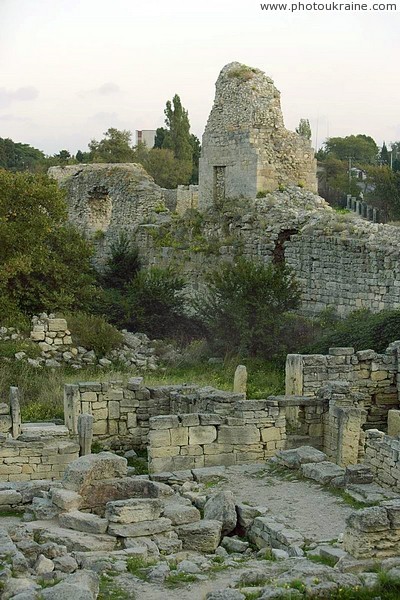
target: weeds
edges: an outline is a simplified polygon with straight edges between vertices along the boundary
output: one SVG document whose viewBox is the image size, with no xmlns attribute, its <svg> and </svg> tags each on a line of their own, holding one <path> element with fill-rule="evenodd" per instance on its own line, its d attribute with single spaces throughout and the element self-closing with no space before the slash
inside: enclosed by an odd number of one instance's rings
<svg viewBox="0 0 400 600">
<path fill-rule="evenodd" d="M 326 556 L 308 554 L 307 557 L 311 562 L 318 564 L 320 564 L 331 567 L 334 567 L 337 561 L 335 558 Z"/>
</svg>

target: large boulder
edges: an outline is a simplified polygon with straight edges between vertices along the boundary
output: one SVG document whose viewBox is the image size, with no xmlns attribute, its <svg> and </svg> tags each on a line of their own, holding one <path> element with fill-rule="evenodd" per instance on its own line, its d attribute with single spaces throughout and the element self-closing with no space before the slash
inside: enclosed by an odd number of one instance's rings
<svg viewBox="0 0 400 600">
<path fill-rule="evenodd" d="M 222 526 L 221 521 L 211 520 L 202 520 L 195 523 L 179 526 L 176 530 L 178 537 L 183 541 L 183 550 L 190 550 L 207 553 L 214 552 L 220 543 Z"/>
<path fill-rule="evenodd" d="M 204 507 L 204 518 L 208 520 L 216 520 L 221 522 L 222 526 L 222 535 L 224 536 L 230 533 L 235 529 L 237 521 L 237 516 L 233 492 L 228 490 L 226 491 L 222 491 L 210 497 L 207 501 Z"/>
<path fill-rule="evenodd" d="M 122 477 L 127 476 L 127 460 L 110 452 L 101 452 L 101 453 L 82 456 L 71 463 L 66 468 L 62 482 L 64 488 L 75 491 L 81 494 L 92 482 L 100 480 Z"/>
</svg>

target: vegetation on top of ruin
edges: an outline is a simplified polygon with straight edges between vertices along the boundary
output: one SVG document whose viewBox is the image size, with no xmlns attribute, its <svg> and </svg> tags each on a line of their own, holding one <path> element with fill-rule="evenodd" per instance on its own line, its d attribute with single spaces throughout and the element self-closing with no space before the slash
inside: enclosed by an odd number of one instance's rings
<svg viewBox="0 0 400 600">
<path fill-rule="evenodd" d="M 231 68 L 228 72 L 228 78 L 234 78 L 238 79 L 242 81 L 248 81 L 252 79 L 257 71 L 257 69 L 249 67 L 249 66 L 242 64 L 234 68 Z"/>
</svg>

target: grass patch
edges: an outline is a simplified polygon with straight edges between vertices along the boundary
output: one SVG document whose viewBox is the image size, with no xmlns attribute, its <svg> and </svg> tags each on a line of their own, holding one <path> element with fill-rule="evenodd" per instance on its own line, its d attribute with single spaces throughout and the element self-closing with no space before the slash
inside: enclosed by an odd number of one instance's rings
<svg viewBox="0 0 400 600">
<path fill-rule="evenodd" d="M 181 584 L 194 582 L 198 580 L 196 576 L 192 574 L 181 572 L 173 572 L 168 575 L 165 580 L 165 585 L 170 588 L 179 587 Z"/>
<path fill-rule="evenodd" d="M 308 554 L 307 559 L 314 563 L 319 564 L 326 565 L 324 566 L 334 567 L 337 561 L 334 558 L 325 556 Z"/>
<path fill-rule="evenodd" d="M 239 79 L 243 81 L 248 81 L 252 79 L 253 78 L 256 71 L 254 68 L 249 67 L 246 65 L 242 65 L 230 70 L 228 73 L 228 77 L 231 78 L 235 78 Z"/>
<path fill-rule="evenodd" d="M 271 561 L 274 562 L 277 560 L 275 556 L 272 552 L 272 549 L 270 548 L 266 548 L 264 553 L 261 556 L 257 557 L 261 560 Z"/>
<path fill-rule="evenodd" d="M 134 600 L 135 596 L 131 592 L 129 593 L 122 589 L 114 583 L 111 579 L 107 574 L 103 574 L 100 579 L 100 584 L 99 591 L 98 600 Z"/>
<path fill-rule="evenodd" d="M 11 509 L 0 509 L 0 518 L 11 517 L 13 517 L 22 518 L 24 510 L 9 508 Z"/>
<path fill-rule="evenodd" d="M 36 580 L 38 581 L 37 582 L 41 587 L 43 589 L 49 588 L 53 587 L 61 581 L 62 580 L 58 578 L 51 580 L 47 580 L 40 578 Z"/>
<path fill-rule="evenodd" d="M 30 340 L 7 340 L 3 341 L 0 341 L 0 356 L 2 357 L 14 359 L 14 355 L 19 352 L 24 352 L 30 358 L 35 359 L 41 355 L 41 351 L 39 345 Z"/>
<path fill-rule="evenodd" d="M 235 370 L 239 363 L 247 366 L 248 374 L 247 397 L 253 399 L 262 399 L 272 395 L 278 395 L 284 393 L 284 368 L 274 363 L 252 358 L 231 357 L 218 364 L 209 364 L 207 361 L 189 365 L 167 366 L 164 372 L 154 372 L 145 375 L 145 383 L 149 385 L 160 385 L 190 383 L 202 386 L 211 386 L 223 390 L 232 391 Z"/>
<path fill-rule="evenodd" d="M 156 563 L 153 561 L 147 561 L 140 557 L 129 557 L 126 563 L 127 569 L 129 573 L 142 580 L 145 581 L 147 580 L 147 569 Z"/>
<path fill-rule="evenodd" d="M 371 506 L 375 506 L 379 505 L 379 501 L 370 503 L 362 502 L 355 499 L 347 492 L 339 488 L 335 488 L 330 486 L 323 486 L 323 489 L 325 489 L 331 494 L 339 498 L 346 504 L 350 506 L 356 510 L 365 508 Z"/>
</svg>

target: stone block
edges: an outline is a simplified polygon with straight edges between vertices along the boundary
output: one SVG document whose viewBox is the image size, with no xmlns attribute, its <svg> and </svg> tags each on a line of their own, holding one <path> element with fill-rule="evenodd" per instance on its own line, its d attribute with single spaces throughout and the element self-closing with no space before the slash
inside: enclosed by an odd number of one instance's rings
<svg viewBox="0 0 400 600">
<path fill-rule="evenodd" d="M 120 417 L 120 406 L 119 402 L 115 401 L 109 401 L 108 404 L 108 410 L 109 418 L 112 419 L 119 419 Z"/>
<path fill-rule="evenodd" d="M 394 437 L 399 436 L 400 434 L 400 410 L 393 410 L 393 409 L 388 411 L 388 435 Z"/>
<path fill-rule="evenodd" d="M 353 355 L 355 351 L 354 348 L 350 347 L 332 347 L 334 348 L 329 348 L 329 355 L 334 356 L 348 356 Z"/>
<path fill-rule="evenodd" d="M 212 426 L 203 426 L 189 427 L 189 444 L 209 444 L 213 442 L 217 439 L 217 432 L 216 427 Z"/>
<path fill-rule="evenodd" d="M 172 446 L 187 446 L 189 437 L 189 428 L 184 426 L 175 428 L 169 430 L 170 434 L 170 442 Z"/>
<path fill-rule="evenodd" d="M 231 466 L 237 464 L 237 457 L 235 453 L 230 453 L 226 454 L 222 453 L 220 454 L 209 454 L 204 456 L 204 467 L 225 466 Z M 261 460 L 264 458 L 262 457 L 259 459 Z"/>
<path fill-rule="evenodd" d="M 105 435 L 107 432 L 107 420 L 98 420 L 93 423 L 93 435 Z"/>
<path fill-rule="evenodd" d="M 126 500 L 115 501 L 107 503 L 106 508 L 105 516 L 110 522 L 119 523 L 137 523 L 143 521 L 149 521 L 160 518 L 163 506 L 161 501 L 159 499 L 151 498 L 131 498 Z"/>
<path fill-rule="evenodd" d="M 221 535 L 222 525 L 220 521 L 214 521 L 202 520 L 198 522 L 181 526 L 176 528 L 176 532 L 182 541 L 184 550 L 193 550 L 197 552 L 203 552 L 207 553 L 215 551 L 219 544 L 221 539 Z"/>
<path fill-rule="evenodd" d="M 267 428 L 261 429 L 261 438 L 263 442 L 280 441 L 281 437 L 281 429 L 274 427 L 271 427 Z"/>
<path fill-rule="evenodd" d="M 89 391 L 81 393 L 81 401 L 84 402 L 97 402 L 98 398 L 98 396 L 96 392 Z"/>
<path fill-rule="evenodd" d="M 128 524 L 121 524 L 110 522 L 108 529 L 108 534 L 121 537 L 135 537 L 148 536 L 172 530 L 172 524 L 170 519 L 162 517 L 157 519 Z"/>
<path fill-rule="evenodd" d="M 237 516 L 233 491 L 227 490 L 212 495 L 207 501 L 204 507 L 204 519 L 209 520 L 215 520 L 221 522 L 222 526 L 221 535 L 227 535 L 235 529 L 237 521 Z"/>
<path fill-rule="evenodd" d="M 181 525 L 199 521 L 201 517 L 200 512 L 198 509 L 191 505 L 184 505 L 178 502 L 174 502 L 166 505 L 163 512 L 163 516 L 171 520 L 173 526 Z"/>
<path fill-rule="evenodd" d="M 175 428 L 179 427 L 179 420 L 177 416 L 173 415 L 168 415 L 164 416 L 151 417 L 149 420 L 149 425 L 151 430 L 159 430 Z"/>
<path fill-rule="evenodd" d="M 218 444 L 252 444 L 260 442 L 260 431 L 255 425 L 235 426 L 227 426 L 223 425 L 219 427 L 218 436 Z"/>
<path fill-rule="evenodd" d="M 338 477 L 344 477 L 345 473 L 345 469 L 334 463 L 328 461 L 324 461 L 326 462 L 302 464 L 301 471 L 303 476 L 314 480 L 324 485 L 330 483 L 334 479 Z"/>
<path fill-rule="evenodd" d="M 80 508 L 82 501 L 82 497 L 77 493 L 75 491 L 62 488 L 53 488 L 51 495 L 52 502 L 58 507 L 65 511 L 76 510 Z"/>
<path fill-rule="evenodd" d="M 11 506 L 20 504 L 22 501 L 22 496 L 18 491 L 10 489 L 3 489 L 5 490 L 0 490 L 0 506 L 8 505 L 12 505 Z"/>
<path fill-rule="evenodd" d="M 179 455 L 179 447 L 175 446 L 174 447 L 168 446 L 163 447 L 150 447 L 148 450 L 148 455 L 150 459 L 163 458 L 172 458 Z"/>
<path fill-rule="evenodd" d="M 80 489 L 89 485 L 94 481 L 119 477 L 125 477 L 127 473 L 127 460 L 112 453 L 106 452 L 88 455 L 78 458 L 67 466 L 63 480 L 63 486 L 67 489 L 73 490 L 79 492 Z"/>
<path fill-rule="evenodd" d="M 196 412 L 196 414 L 180 414 L 179 416 L 182 426 L 195 426 L 199 425 L 199 416 Z"/>
<path fill-rule="evenodd" d="M 196 468 L 192 470 L 193 475 L 195 480 L 200 483 L 217 483 L 222 480 L 226 480 L 227 478 L 225 474 L 225 467 L 223 466 L 214 467 Z"/>
<path fill-rule="evenodd" d="M 66 320 L 64 319 L 59 318 L 59 319 L 55 318 L 53 319 L 48 319 L 48 331 L 51 332 L 55 332 L 64 331 L 68 329 Z"/>
<path fill-rule="evenodd" d="M 108 525 L 107 519 L 101 518 L 94 514 L 81 512 L 77 510 L 59 514 L 59 522 L 61 526 L 70 529 L 87 533 L 102 534 L 106 532 Z"/>
</svg>

